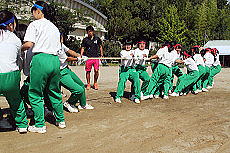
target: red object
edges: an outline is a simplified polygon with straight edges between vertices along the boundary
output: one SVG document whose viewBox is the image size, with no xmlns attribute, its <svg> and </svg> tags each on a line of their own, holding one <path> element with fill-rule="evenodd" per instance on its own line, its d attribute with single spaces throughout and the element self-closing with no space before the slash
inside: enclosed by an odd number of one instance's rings
<svg viewBox="0 0 230 153">
<path fill-rule="evenodd" d="M 182 53 L 187 57 L 191 57 L 191 55 L 190 55 L 185 51 Z"/>
<path fill-rule="evenodd" d="M 140 43 L 138 44 L 142 43 L 146 44 L 146 42 L 145 41 L 141 41 L 137 43 Z"/>
<path fill-rule="evenodd" d="M 94 66 L 94 70 L 99 70 L 99 59 L 90 59 L 86 61 L 85 67 L 85 71 L 90 72 L 92 70 L 92 66 Z"/>
<path fill-rule="evenodd" d="M 176 48 L 177 46 L 182 47 L 182 45 L 181 44 L 177 44 L 172 47 Z"/>
<path fill-rule="evenodd" d="M 201 47 L 199 45 L 195 45 L 195 46 L 192 47 L 194 48 L 196 47 L 199 48 Z"/>
</svg>

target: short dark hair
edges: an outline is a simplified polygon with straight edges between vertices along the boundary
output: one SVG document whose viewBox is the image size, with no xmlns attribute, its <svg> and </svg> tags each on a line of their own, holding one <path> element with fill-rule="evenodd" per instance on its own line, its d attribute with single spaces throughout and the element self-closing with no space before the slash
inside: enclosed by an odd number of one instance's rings
<svg viewBox="0 0 230 153">
<path fill-rule="evenodd" d="M 94 31 L 94 30 L 93 26 L 87 26 L 86 30 L 87 32 L 90 31 Z"/>
</svg>

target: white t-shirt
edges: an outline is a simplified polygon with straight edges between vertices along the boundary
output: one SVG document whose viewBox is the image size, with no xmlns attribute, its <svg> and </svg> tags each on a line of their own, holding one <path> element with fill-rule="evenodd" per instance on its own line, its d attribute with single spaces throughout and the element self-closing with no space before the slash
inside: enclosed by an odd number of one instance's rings
<svg viewBox="0 0 230 153">
<path fill-rule="evenodd" d="M 198 71 L 198 68 L 196 63 L 191 57 L 184 60 L 186 66 L 189 71 Z"/>
<path fill-rule="evenodd" d="M 210 53 L 209 52 L 204 55 L 204 59 L 206 59 L 205 64 L 205 66 L 211 67 L 214 63 L 214 56 Z"/>
<path fill-rule="evenodd" d="M 147 57 L 148 59 L 149 51 L 148 49 L 141 50 L 138 48 L 134 50 L 134 57 L 136 58 L 140 58 L 134 62 L 136 63 L 134 64 L 139 65 L 145 65 L 145 61 L 144 57 L 145 53 L 147 55 L 146 59 Z"/>
<path fill-rule="evenodd" d="M 23 55 L 24 63 L 22 64 L 24 64 L 23 68 L 23 72 L 25 76 L 30 76 L 30 66 L 32 59 L 32 58 L 34 54 L 32 51 L 32 49 L 28 49 L 30 50 L 24 51 Z"/>
<path fill-rule="evenodd" d="M 25 42 L 28 41 L 35 43 L 32 51 L 34 53 L 45 53 L 50 54 L 57 55 L 57 51 L 61 49 L 60 37 L 60 33 L 58 29 L 53 23 L 48 20 L 44 18 L 41 19 L 37 20 L 36 20 L 29 24 L 28 29 L 27 27 L 26 33 L 24 39 Z"/>
<path fill-rule="evenodd" d="M 126 67 L 130 66 L 134 66 L 135 64 L 135 62 L 133 58 L 130 54 L 134 54 L 134 50 L 126 51 L 127 50 L 122 50 L 120 53 L 121 58 L 126 58 L 121 60 L 121 65 Z"/>
<path fill-rule="evenodd" d="M 202 54 L 195 54 L 193 57 L 193 58 L 195 61 L 197 65 L 205 66 L 204 60 L 202 56 L 200 55 Z"/>
<path fill-rule="evenodd" d="M 213 66 L 216 66 L 221 65 L 220 62 L 219 58 L 219 54 L 217 54 L 215 58 L 216 58 L 216 60 L 213 64 Z"/>
<path fill-rule="evenodd" d="M 157 53 L 156 54 L 159 58 L 159 63 L 161 63 L 169 67 L 172 67 L 172 63 L 173 65 L 175 61 L 180 58 L 179 54 L 176 54 L 178 53 L 174 50 L 170 52 L 168 52 L 168 47 L 164 47 L 164 48 L 159 49 Z"/>
<path fill-rule="evenodd" d="M 62 48 L 58 51 L 58 55 L 60 62 L 60 69 L 62 69 L 66 68 L 68 64 L 66 60 L 67 58 L 66 52 L 70 49 L 67 47 L 63 44 L 62 43 Z"/>
<path fill-rule="evenodd" d="M 21 58 L 21 51 L 20 53 L 21 45 L 22 45 L 20 40 L 14 33 L 7 30 L 0 30 L 0 73 L 6 73 L 14 71 L 19 70 L 19 65 Z"/>
</svg>

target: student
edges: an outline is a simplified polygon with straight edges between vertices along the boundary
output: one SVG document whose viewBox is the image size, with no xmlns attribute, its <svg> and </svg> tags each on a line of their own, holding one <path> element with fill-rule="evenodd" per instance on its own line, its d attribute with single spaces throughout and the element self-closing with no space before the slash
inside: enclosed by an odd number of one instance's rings
<svg viewBox="0 0 230 153">
<path fill-rule="evenodd" d="M 17 129 L 19 133 L 27 133 L 28 122 L 26 118 L 26 114 L 23 102 L 20 95 L 20 81 L 21 77 L 18 64 L 17 65 L 20 55 L 21 40 L 13 33 L 16 27 L 16 21 L 15 23 L 16 18 L 13 13 L 10 12 L 6 10 L 2 10 L 4 11 L 0 11 L 0 66 L 0 78 L 1 82 L 0 87 L 0 94 L 3 94 L 8 102 L 14 118 L 16 123 Z"/>
<path fill-rule="evenodd" d="M 87 57 L 99 57 L 99 56 L 103 57 L 103 53 L 102 42 L 100 38 L 94 34 L 94 29 L 92 26 L 88 26 L 86 29 L 88 35 L 87 37 L 83 39 L 82 44 L 81 52 L 81 56 L 83 56 L 84 52 Z M 99 59 L 90 59 L 86 61 L 85 69 L 86 73 L 87 85 L 86 89 L 88 90 L 91 88 L 90 81 L 90 75 L 92 67 L 93 65 L 94 67 L 94 83 L 93 88 L 96 90 L 98 90 L 98 85 L 99 69 Z"/>
<path fill-rule="evenodd" d="M 206 73 L 205 65 L 204 60 L 204 59 L 200 53 L 200 47 L 198 46 L 194 46 L 192 49 L 193 54 L 194 52 L 193 58 L 195 61 L 198 67 L 199 71 L 199 77 L 196 84 L 195 85 L 197 89 L 197 90 L 194 91 L 195 94 L 198 94 L 196 93 L 202 92 L 202 80 Z"/>
<path fill-rule="evenodd" d="M 142 81 L 141 89 L 141 93 L 144 93 L 145 92 L 147 88 L 149 83 L 150 77 L 146 70 L 147 70 L 147 67 L 145 63 L 145 58 L 148 58 L 149 52 L 149 50 L 145 48 L 146 46 L 146 42 L 142 40 L 138 42 L 138 48 L 134 50 L 134 58 L 139 60 L 136 60 L 135 62 L 136 66 L 135 67 L 136 71 L 139 73 L 139 77 Z"/>
<path fill-rule="evenodd" d="M 212 53 L 214 57 L 214 61 L 213 66 L 212 66 L 210 71 L 210 75 L 208 79 L 209 80 L 208 84 L 207 89 L 209 89 L 213 88 L 214 81 L 212 80 L 214 80 L 214 76 L 218 74 L 221 70 L 221 65 L 219 59 L 219 51 L 215 48 L 213 48 L 213 52 Z"/>
<path fill-rule="evenodd" d="M 67 60 L 68 61 L 77 61 L 81 60 L 80 55 L 72 50 L 71 50 L 68 48 L 62 43 L 62 48 L 63 49 L 59 50 L 58 54 L 61 64 L 61 72 L 60 85 L 62 86 L 71 92 L 71 95 L 68 100 L 63 103 L 64 107 L 66 107 L 67 108 L 69 112 L 75 113 L 79 111 L 78 110 L 76 106 L 76 104 L 79 100 L 80 104 L 78 107 L 80 109 L 94 109 L 94 107 L 89 104 L 86 103 L 86 96 L 84 84 L 80 79 L 68 66 Z M 67 57 L 66 53 L 67 53 L 72 56 L 75 56 L 73 57 Z"/>
<path fill-rule="evenodd" d="M 212 65 L 213 67 L 214 61 L 214 56 L 211 54 L 212 50 L 211 48 L 206 48 L 205 51 L 204 59 L 206 71 L 205 77 L 204 75 L 202 82 L 203 80 L 203 86 L 202 91 L 204 92 L 208 92 L 208 89 L 207 88 L 209 80 L 207 79 L 210 77 L 211 69 Z"/>
<path fill-rule="evenodd" d="M 164 94 L 163 98 L 166 99 L 168 99 L 168 95 L 172 73 L 172 69 L 171 68 L 173 63 L 176 62 L 182 62 L 178 59 L 177 58 L 177 53 L 174 49 L 172 42 L 166 42 L 163 46 L 163 48 L 159 49 L 156 55 L 151 56 L 150 59 L 159 59 L 159 62 L 157 67 L 151 77 L 150 80 L 148 87 L 142 98 L 142 100 L 145 100 L 150 98 L 150 94 L 151 96 L 156 90 L 159 85 L 160 82 L 163 82 L 164 86 Z"/>
<path fill-rule="evenodd" d="M 134 57 L 134 51 L 132 50 L 132 46 L 131 42 L 126 42 L 125 46 L 125 50 L 122 50 L 120 53 L 121 58 L 123 58 L 121 62 L 121 64 L 119 72 L 119 80 L 117 90 L 117 94 L 115 100 L 116 103 L 121 103 L 121 99 L 124 93 L 125 85 L 128 79 L 132 81 L 133 85 L 133 89 L 135 97 L 134 98 L 134 102 L 136 103 L 140 103 L 140 84 L 139 73 L 136 71 L 135 66 L 135 61 L 133 57 Z"/>
<path fill-rule="evenodd" d="M 193 52 L 186 53 L 188 52 L 184 52 L 184 58 L 183 63 L 186 65 L 188 73 L 186 74 L 185 74 L 179 78 L 178 82 L 174 91 L 170 96 L 179 96 L 179 95 L 183 90 L 187 91 L 186 90 L 191 87 L 195 84 L 199 77 L 199 71 L 197 65 L 192 57 Z"/>
<path fill-rule="evenodd" d="M 56 119 L 56 123 L 59 128 L 65 128 L 66 126 L 64 119 L 61 91 L 59 86 L 60 78 L 60 62 L 57 53 L 61 48 L 60 37 L 60 33 L 57 27 L 51 22 L 54 18 L 54 11 L 51 6 L 46 3 L 42 1 L 37 1 L 34 5 L 31 10 L 35 19 L 32 23 L 30 23 L 27 29 L 24 40 L 25 43 L 23 44 L 22 49 L 23 51 L 32 48 L 34 55 L 32 59 L 30 71 L 29 99 L 31 105 L 34 112 L 35 125 L 29 127 L 28 129 L 30 132 L 45 133 L 46 129 L 44 117 L 44 107 L 43 92 L 46 88 L 46 93 L 47 93 L 53 108 Z"/>
</svg>

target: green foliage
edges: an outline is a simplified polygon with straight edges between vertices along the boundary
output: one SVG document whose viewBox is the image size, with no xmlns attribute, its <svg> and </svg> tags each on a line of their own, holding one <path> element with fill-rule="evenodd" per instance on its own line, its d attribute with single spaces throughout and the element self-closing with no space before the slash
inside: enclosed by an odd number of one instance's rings
<svg viewBox="0 0 230 153">
<path fill-rule="evenodd" d="M 105 41 L 103 45 L 104 51 L 105 49 L 104 56 L 107 57 L 118 57 L 120 56 L 120 52 L 122 48 L 121 49 L 121 45 L 119 41 Z"/>
</svg>

